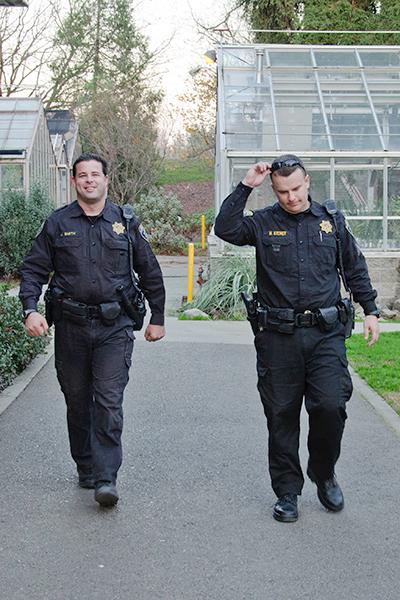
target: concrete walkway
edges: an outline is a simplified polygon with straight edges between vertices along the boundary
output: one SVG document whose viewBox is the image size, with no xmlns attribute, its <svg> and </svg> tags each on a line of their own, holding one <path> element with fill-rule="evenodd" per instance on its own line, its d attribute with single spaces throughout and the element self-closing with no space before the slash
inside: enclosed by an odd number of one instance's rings
<svg viewBox="0 0 400 600">
<path fill-rule="evenodd" d="M 158 344 L 147 344 L 139 332 L 134 353 L 134 363 L 125 401 L 124 460 L 119 482 L 121 501 L 115 510 L 101 510 L 93 501 L 92 492 L 77 488 L 73 464 L 69 457 L 63 400 L 50 359 L 0 417 L 1 494 L 0 513 L 0 597 L 6 600 L 323 600 L 398 600 L 400 583 L 399 556 L 400 436 L 395 432 L 400 419 L 392 411 L 385 422 L 379 410 L 361 396 L 370 392 L 357 385 L 351 401 L 338 473 L 347 500 L 343 513 L 328 514 L 317 501 L 315 487 L 307 480 L 300 505 L 301 515 L 296 524 L 279 524 L 270 517 L 274 499 L 266 468 L 267 440 L 265 422 L 256 388 L 255 357 L 248 323 L 181 322 L 169 317 L 167 324 L 168 337 Z M 306 418 L 303 414 L 301 449 L 302 464 L 306 465 Z M 173 295 L 185 294 L 175 280 Z"/>
</svg>

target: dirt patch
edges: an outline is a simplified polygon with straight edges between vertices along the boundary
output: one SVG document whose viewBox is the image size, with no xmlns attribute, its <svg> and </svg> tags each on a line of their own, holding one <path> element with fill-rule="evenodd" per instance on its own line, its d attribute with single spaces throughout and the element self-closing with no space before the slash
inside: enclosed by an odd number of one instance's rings
<svg viewBox="0 0 400 600">
<path fill-rule="evenodd" d="M 176 195 L 182 204 L 183 209 L 185 213 L 199 213 L 208 208 L 214 208 L 214 181 L 208 182 L 195 182 L 170 184 L 162 186 L 162 190 L 169 195 Z"/>
</svg>

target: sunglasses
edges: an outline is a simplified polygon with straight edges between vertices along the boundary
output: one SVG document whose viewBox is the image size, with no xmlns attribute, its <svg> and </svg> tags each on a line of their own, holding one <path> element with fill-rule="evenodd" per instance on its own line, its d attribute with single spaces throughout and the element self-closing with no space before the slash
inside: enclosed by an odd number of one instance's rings
<svg viewBox="0 0 400 600">
<path fill-rule="evenodd" d="M 302 163 L 295 159 L 286 159 L 288 160 L 278 161 L 274 161 L 271 166 L 270 172 L 271 174 L 280 169 L 286 167 L 300 167 L 305 173 L 305 169 Z"/>
</svg>

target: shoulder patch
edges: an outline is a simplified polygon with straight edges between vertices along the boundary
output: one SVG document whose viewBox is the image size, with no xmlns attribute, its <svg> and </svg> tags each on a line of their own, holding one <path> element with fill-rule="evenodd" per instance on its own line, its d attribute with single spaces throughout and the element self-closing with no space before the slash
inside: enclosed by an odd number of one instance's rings
<svg viewBox="0 0 400 600">
<path fill-rule="evenodd" d="M 140 224 L 138 228 L 139 232 L 143 239 L 145 239 L 148 243 L 149 241 L 149 239 L 145 230 L 143 226 L 143 225 Z"/>
</svg>

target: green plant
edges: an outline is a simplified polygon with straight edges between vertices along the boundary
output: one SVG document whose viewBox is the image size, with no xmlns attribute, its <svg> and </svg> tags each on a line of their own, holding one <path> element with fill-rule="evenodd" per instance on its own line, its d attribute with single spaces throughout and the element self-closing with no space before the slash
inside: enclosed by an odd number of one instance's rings
<svg viewBox="0 0 400 600">
<path fill-rule="evenodd" d="M 367 345 L 362 335 L 355 335 L 346 341 L 348 358 L 352 366 L 359 375 L 366 380 L 368 384 L 372 387 L 400 414 L 400 355 L 398 350 L 400 345 L 400 332 L 392 332 L 390 333 L 381 333 L 377 344 L 371 347 Z"/>
<path fill-rule="evenodd" d="M 10 384 L 17 374 L 23 370 L 35 356 L 44 350 L 50 338 L 38 337 L 40 338 L 30 338 L 25 332 L 21 317 L 21 306 L 19 300 L 14 297 L 7 296 L 6 292 L 3 289 L 0 294 L 0 391 Z"/>
<path fill-rule="evenodd" d="M 192 308 L 197 308 L 211 315 L 215 318 L 237 319 L 241 319 L 245 318 L 245 311 L 240 294 L 243 290 L 243 292 L 251 293 L 254 289 L 256 276 L 254 259 L 250 258 L 234 257 L 229 257 L 217 262 L 211 272 L 210 278 L 201 288 L 199 292 L 189 306 Z"/>
<path fill-rule="evenodd" d="M 54 208 L 47 194 L 40 185 L 34 185 L 27 197 L 23 192 L 5 191 L 2 196 L 0 203 L 0 275 L 15 275 L 36 236 L 41 225 L 48 215 Z"/>
<path fill-rule="evenodd" d="M 162 252 L 167 254 L 177 252 L 182 252 L 187 242 L 181 232 L 182 210 L 182 206 L 179 200 L 174 196 L 163 195 L 158 189 L 152 189 L 148 193 L 141 196 L 134 204 L 134 210 L 145 228 L 155 252 Z"/>
</svg>

